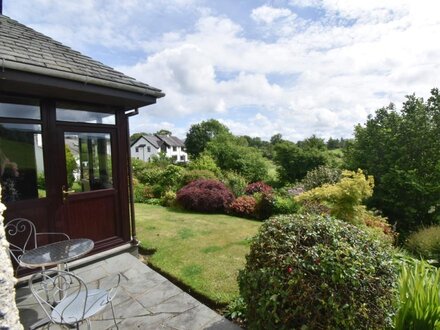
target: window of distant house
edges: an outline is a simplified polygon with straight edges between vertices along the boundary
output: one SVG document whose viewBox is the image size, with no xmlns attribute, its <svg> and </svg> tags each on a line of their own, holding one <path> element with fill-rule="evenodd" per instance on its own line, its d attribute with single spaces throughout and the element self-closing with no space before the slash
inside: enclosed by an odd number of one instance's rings
<svg viewBox="0 0 440 330">
<path fill-rule="evenodd" d="M 151 152 L 151 147 L 149 145 L 147 148 L 147 152 Z"/>
<path fill-rule="evenodd" d="M 180 160 L 183 161 L 185 161 L 185 157 L 183 154 L 181 157 L 180 155 Z"/>
<path fill-rule="evenodd" d="M 177 147 L 175 146 L 173 146 L 173 151 L 177 151 Z"/>
<path fill-rule="evenodd" d="M 2 188 L 2 200 L 5 204 L 18 201 L 37 198 L 46 197 L 43 155 L 43 145 L 40 108 L 37 100 L 4 97 L 0 101 L 0 181 Z"/>
</svg>

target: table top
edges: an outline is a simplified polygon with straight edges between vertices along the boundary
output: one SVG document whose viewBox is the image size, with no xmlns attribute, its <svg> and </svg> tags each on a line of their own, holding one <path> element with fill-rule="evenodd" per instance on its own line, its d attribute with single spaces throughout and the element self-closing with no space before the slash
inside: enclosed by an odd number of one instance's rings
<svg viewBox="0 0 440 330">
<path fill-rule="evenodd" d="M 46 266 L 51 266 L 64 263 L 78 258 L 86 254 L 92 250 L 94 246 L 94 242 L 89 239 L 71 239 L 61 241 L 38 247 L 34 249 L 27 251 L 21 256 L 20 261 L 21 265 L 30 268 Z"/>
</svg>

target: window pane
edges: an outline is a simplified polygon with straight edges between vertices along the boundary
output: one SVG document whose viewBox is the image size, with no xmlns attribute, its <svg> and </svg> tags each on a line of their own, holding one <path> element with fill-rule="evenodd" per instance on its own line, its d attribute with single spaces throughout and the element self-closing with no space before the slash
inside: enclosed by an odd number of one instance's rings
<svg viewBox="0 0 440 330">
<path fill-rule="evenodd" d="M 2 202 L 7 203 L 29 199 L 37 198 L 46 196 L 45 186 L 43 156 L 43 148 L 41 134 L 41 126 L 29 124 L 5 124 L 0 124 L 0 167 L 2 191 Z"/>
<path fill-rule="evenodd" d="M 41 117 L 40 113 L 40 109 L 38 101 L 34 100 L 14 98 L 2 98 L 0 105 L 0 117 L 12 118 L 29 119 L 34 119 L 39 120 Z"/>
<path fill-rule="evenodd" d="M 104 124 L 115 125 L 115 115 L 110 113 L 95 112 L 57 108 L 56 111 L 56 119 L 59 121 L 80 122 L 87 123 L 100 124 Z"/>
<path fill-rule="evenodd" d="M 66 164 L 67 180 L 69 188 L 77 192 L 83 192 L 109 188 L 113 188 L 112 174 L 111 151 L 111 145 L 110 134 L 106 133 L 88 133 L 66 132 L 65 137 Z"/>
</svg>

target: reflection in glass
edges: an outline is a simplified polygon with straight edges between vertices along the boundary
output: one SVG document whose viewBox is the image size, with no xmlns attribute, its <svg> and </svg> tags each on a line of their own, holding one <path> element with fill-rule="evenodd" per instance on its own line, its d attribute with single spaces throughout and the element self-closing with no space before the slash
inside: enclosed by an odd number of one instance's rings
<svg viewBox="0 0 440 330">
<path fill-rule="evenodd" d="M 69 188 L 77 192 L 83 192 L 95 190 L 113 188 L 111 154 L 111 145 L 110 134 L 106 133 L 88 133 L 66 132 L 65 137 L 66 167 L 67 177 L 67 181 Z"/>
<path fill-rule="evenodd" d="M 0 117 L 12 118 L 29 119 L 34 119 L 39 120 L 41 117 L 40 113 L 40 109 L 37 101 L 11 98 L 6 99 L 2 98 L 3 103 L 0 103 Z M 14 103 L 19 101 L 19 104 Z M 22 104 L 26 102 L 28 104 Z"/>
<path fill-rule="evenodd" d="M 4 123 L 0 125 L 0 168 L 2 191 L 2 202 L 7 203 L 46 196 L 45 185 L 43 157 L 43 147 L 41 135 L 41 125 L 27 124 L 8 124 Z"/>
<path fill-rule="evenodd" d="M 57 120 L 61 121 L 78 122 L 98 124 L 102 124 L 115 125 L 115 115 L 110 113 L 95 112 L 87 111 L 73 110 L 58 108 L 56 111 L 56 116 Z"/>
</svg>

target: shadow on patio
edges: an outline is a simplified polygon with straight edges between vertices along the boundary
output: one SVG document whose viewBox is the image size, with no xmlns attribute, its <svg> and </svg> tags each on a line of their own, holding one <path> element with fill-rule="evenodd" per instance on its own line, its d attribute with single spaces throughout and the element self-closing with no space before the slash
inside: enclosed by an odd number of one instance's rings
<svg viewBox="0 0 440 330">
<path fill-rule="evenodd" d="M 239 329 L 239 328 L 186 293 L 162 276 L 151 269 L 129 253 L 124 253 L 75 270 L 74 273 L 79 276 L 91 287 L 99 287 L 114 274 L 121 273 L 121 282 L 114 301 L 116 317 L 119 329 L 186 329 L 190 330 L 203 329 Z M 21 322 L 26 329 L 32 324 L 43 317 L 43 312 L 27 286 L 17 289 L 16 297 L 17 305 L 19 309 Z M 97 329 L 110 329 L 114 326 L 111 309 L 107 307 L 104 312 L 92 319 L 92 328 Z M 83 323 L 81 328 L 86 328 L 87 324 Z M 50 329 L 58 329 L 53 324 Z"/>
</svg>

